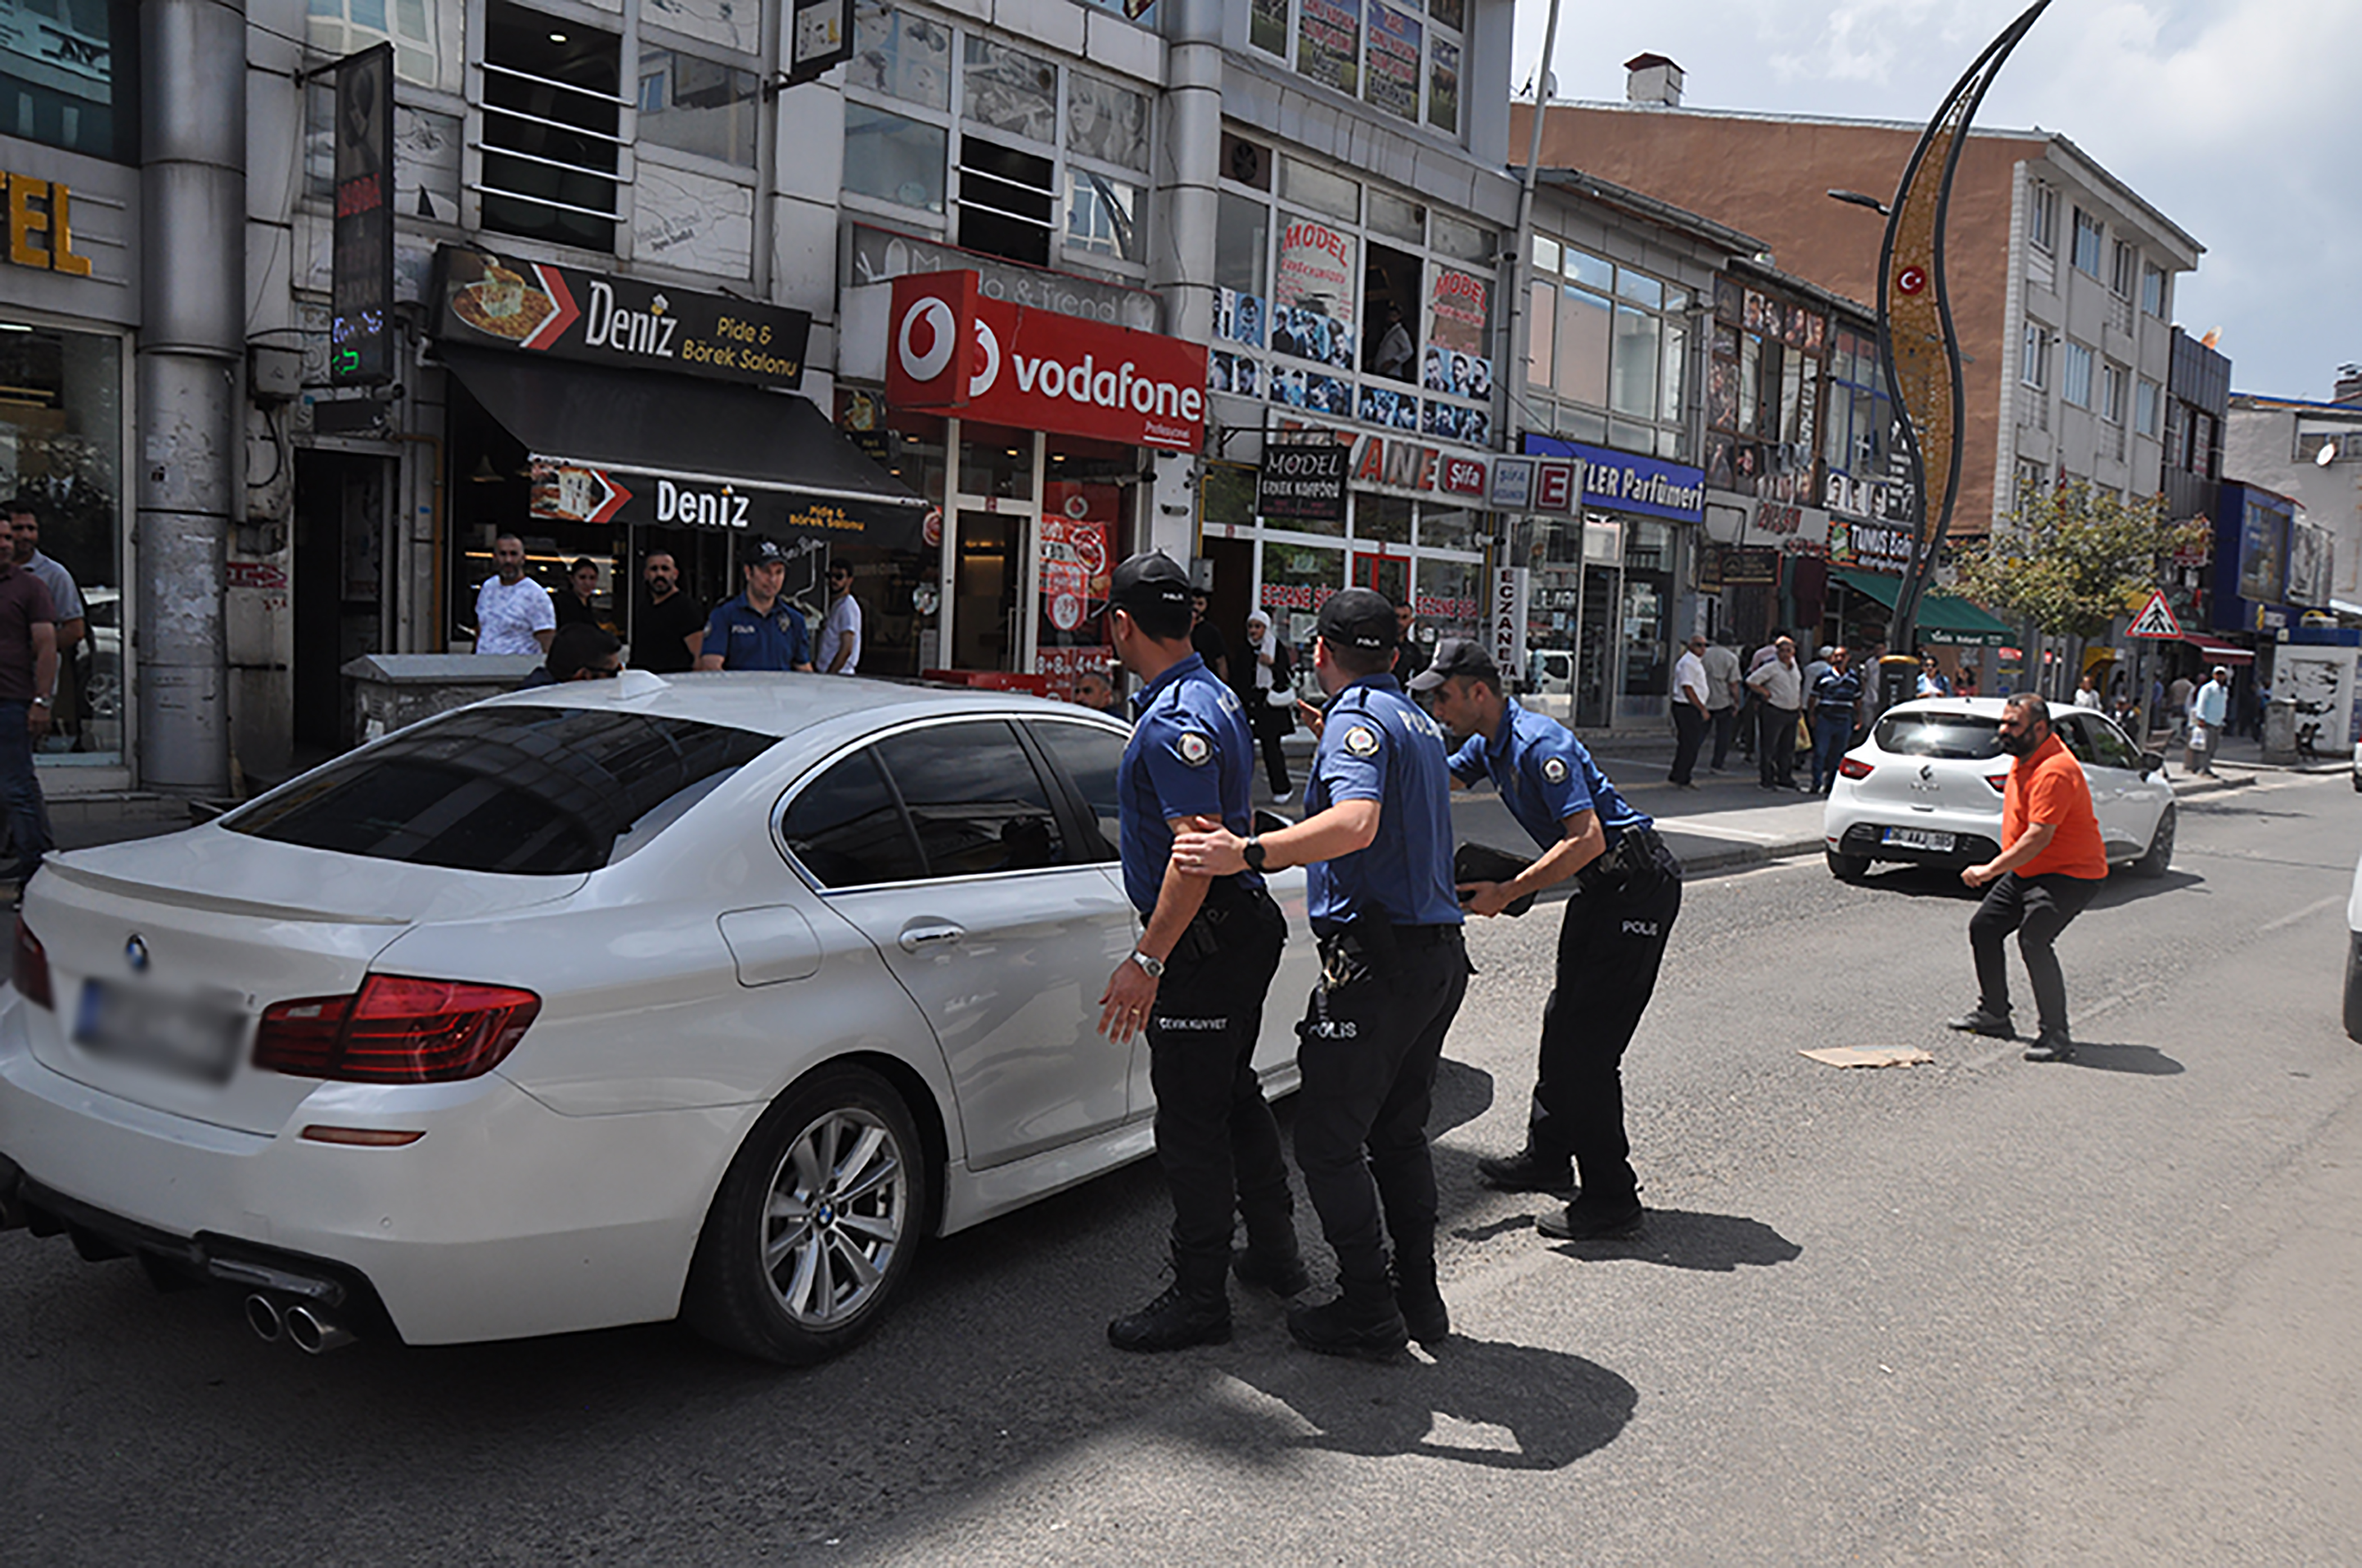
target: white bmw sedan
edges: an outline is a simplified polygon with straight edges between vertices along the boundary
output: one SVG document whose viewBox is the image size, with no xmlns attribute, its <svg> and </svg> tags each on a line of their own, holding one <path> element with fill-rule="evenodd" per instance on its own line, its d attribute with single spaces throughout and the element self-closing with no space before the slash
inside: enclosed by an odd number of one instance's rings
<svg viewBox="0 0 2362 1568">
<path fill-rule="evenodd" d="M 1859 880 L 1879 861 L 1962 867 L 1990 860 L 2001 852 L 2002 795 L 2012 760 L 2000 747 L 2003 699 L 1940 697 L 1899 704 L 1878 719 L 1868 740 L 1842 758 L 1825 808 L 1826 855 L 1830 871 L 1841 880 Z M 2158 753 L 2143 753 L 2109 718 L 2095 711 L 2054 705 L 2050 710 L 2058 737 L 2083 767 L 2109 860 L 2146 875 L 2162 875 L 2169 865 L 2175 836 L 2174 796 Z"/>
<path fill-rule="evenodd" d="M 1153 1112 L 1145 1043 L 1117 1047 L 1096 1034 L 1100 989 L 1139 935 L 1115 862 L 1121 726 L 1072 705 L 843 677 L 637 674 L 509 696 L 423 721 L 323 767 L 211 824 L 161 839 L 54 856 L 25 891 L 10 990 L 0 991 L 0 1222 L 71 1236 L 85 1257 L 135 1255 L 160 1284 L 213 1280 L 244 1288 L 257 1331 L 316 1351 L 372 1332 L 417 1344 L 502 1339 L 676 1318 L 745 1354 L 797 1365 L 839 1353 L 877 1325 L 927 1235 L 962 1230 L 1150 1152 Z M 1294 930 L 1255 1059 L 1273 1092 L 1295 1086 L 1293 1019 L 1313 973 L 1299 872 L 1274 879 Z"/>
</svg>

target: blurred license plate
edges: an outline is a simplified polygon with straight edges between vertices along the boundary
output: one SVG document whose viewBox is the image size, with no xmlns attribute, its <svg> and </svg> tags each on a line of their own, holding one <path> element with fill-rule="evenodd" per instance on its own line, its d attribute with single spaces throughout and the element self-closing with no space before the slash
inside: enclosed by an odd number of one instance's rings
<svg viewBox="0 0 2362 1568">
<path fill-rule="evenodd" d="M 227 1081 L 233 1069 L 245 1020 L 236 1011 L 202 999 L 165 995 L 93 979 L 84 982 L 73 1033 L 74 1043 L 90 1055 L 152 1069 L 163 1074 L 217 1084 Z"/>
<path fill-rule="evenodd" d="M 1883 842 L 1890 846 L 1918 849 L 1936 851 L 1950 851 L 1955 848 L 1956 837 L 1951 832 L 1909 828 L 1886 828 L 1883 833 Z"/>
</svg>

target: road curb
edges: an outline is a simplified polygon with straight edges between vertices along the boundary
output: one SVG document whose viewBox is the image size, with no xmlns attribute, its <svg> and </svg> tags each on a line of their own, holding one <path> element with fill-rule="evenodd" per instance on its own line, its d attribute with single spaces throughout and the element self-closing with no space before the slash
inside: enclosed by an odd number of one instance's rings
<svg viewBox="0 0 2362 1568">
<path fill-rule="evenodd" d="M 1682 859 L 1685 877 L 1742 870 L 1784 859 L 1796 858 L 1821 852 L 1826 846 L 1823 838 L 1816 837 L 1782 840 L 1768 844 L 1733 844 Z"/>
</svg>

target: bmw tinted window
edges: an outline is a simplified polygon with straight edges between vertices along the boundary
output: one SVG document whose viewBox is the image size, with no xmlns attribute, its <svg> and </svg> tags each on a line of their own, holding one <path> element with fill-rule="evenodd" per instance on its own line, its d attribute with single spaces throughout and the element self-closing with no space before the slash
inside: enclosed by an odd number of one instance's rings
<svg viewBox="0 0 2362 1568">
<path fill-rule="evenodd" d="M 1058 864 L 1064 854 L 1063 835 L 1045 784 L 1008 722 L 993 720 L 931 726 L 886 738 L 875 748 L 909 812 L 930 876 L 944 877 L 1032 869 Z"/>
<path fill-rule="evenodd" d="M 1098 827 L 1093 842 L 1079 846 L 1076 859 L 1084 861 L 1112 861 L 1120 858 L 1120 810 L 1116 778 L 1126 743 L 1125 737 L 1095 725 L 1067 722 L 1041 722 L 1030 726 L 1036 739 L 1074 783 Z"/>
<path fill-rule="evenodd" d="M 516 874 L 579 874 L 609 865 L 620 839 L 632 848 L 652 836 L 628 837 L 643 819 L 670 819 L 669 806 L 685 792 L 707 789 L 775 744 L 774 736 L 639 713 L 504 705 L 464 709 L 424 721 L 364 751 L 354 753 L 223 819 L 225 828 L 269 840 L 408 863 Z"/>
<path fill-rule="evenodd" d="M 782 823 L 783 837 L 795 858 L 825 887 L 839 888 L 917 880 L 926 874 L 917 842 L 873 751 L 866 749 L 833 764 L 791 801 Z"/>
<path fill-rule="evenodd" d="M 1950 760 L 1983 760 L 2001 755 L 1998 720 L 1971 715 L 1920 712 L 1888 715 L 1878 722 L 1873 737 L 1880 749 L 1894 755 Z"/>
</svg>

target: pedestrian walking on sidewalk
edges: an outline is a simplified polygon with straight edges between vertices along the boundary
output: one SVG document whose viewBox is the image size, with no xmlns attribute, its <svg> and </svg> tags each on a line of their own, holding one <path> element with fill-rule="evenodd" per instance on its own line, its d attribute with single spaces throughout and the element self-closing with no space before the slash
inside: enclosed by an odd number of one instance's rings
<svg viewBox="0 0 2362 1568">
<path fill-rule="evenodd" d="M 1745 691 L 1737 652 L 1720 641 L 1709 642 L 1702 656 L 1708 686 L 1707 713 L 1715 744 L 1708 770 L 1713 774 L 1725 771 Z"/>
<path fill-rule="evenodd" d="M 1672 713 L 1676 734 L 1675 752 L 1668 781 L 1682 789 L 1695 789 L 1693 775 L 1708 721 L 1708 681 L 1703 658 L 1708 641 L 1701 634 L 1693 636 L 1682 655 L 1676 661 L 1673 672 Z"/>
<path fill-rule="evenodd" d="M 1795 790 L 1794 757 L 1804 690 L 1802 673 L 1796 663 L 1794 643 L 1783 635 L 1774 643 L 1773 657 L 1759 664 L 1746 681 L 1758 698 L 1760 719 L 1758 744 L 1759 786 L 1765 789 Z"/>
<path fill-rule="evenodd" d="M 1829 667 L 1811 688 L 1813 750 L 1811 763 L 1813 794 L 1827 794 L 1836 779 L 1838 762 L 1850 743 L 1861 694 L 1861 677 L 1849 667 L 1849 649 L 1838 647 L 1831 650 Z"/>
<path fill-rule="evenodd" d="M 1119 660 L 1144 681 L 1136 725 L 1119 768 L 1120 853 L 1126 893 L 1145 923 L 1136 948 L 1113 970 L 1101 997 L 1100 1034 L 1120 1043 L 1145 1030 L 1155 1102 L 1154 1146 L 1173 1197 L 1172 1285 L 1142 1309 L 1110 1321 L 1108 1339 L 1119 1349 L 1153 1353 L 1228 1341 L 1232 1333 L 1228 1291 L 1234 1223 L 1242 1216 L 1249 1243 L 1237 1266 L 1242 1277 L 1288 1296 L 1307 1288 L 1279 1136 L 1253 1062 L 1266 993 L 1286 941 L 1286 921 L 1253 868 L 1212 875 L 1187 872 L 1171 852 L 1176 831 L 1214 823 L 1248 832 L 1253 751 L 1238 696 L 1214 677 L 1192 645 L 1189 579 L 1179 564 L 1160 554 L 1131 556 L 1110 580 L 1109 632 Z"/>
<path fill-rule="evenodd" d="M 1524 1146 L 1514 1156 L 1479 1159 L 1480 1179 L 1499 1190 L 1567 1192 L 1579 1171 L 1580 1193 L 1564 1211 L 1538 1220 L 1540 1234 L 1564 1240 L 1629 1234 L 1643 1218 L 1623 1114 L 1620 1064 L 1650 999 L 1682 897 L 1682 868 L 1646 815 L 1625 802 L 1584 745 L 1563 727 L 1502 695 L 1497 669 L 1480 643 L 1453 639 L 1439 645 L 1435 661 L 1417 683 L 1460 744 L 1450 761 L 1454 782 L 1464 786 L 1487 776 L 1542 854 L 1511 881 L 1464 883 L 1459 889 L 1471 914 L 1491 917 L 1519 898 L 1573 878 L 1576 885 L 1563 914 L 1552 991 L 1543 1005 L 1537 1075 Z"/>
<path fill-rule="evenodd" d="M 2212 678 L 2192 696 L 2189 711 L 2190 733 L 2185 761 L 2190 771 L 2202 776 L 2217 778 L 2213 766 L 2230 709 L 2230 672 L 2226 666 L 2217 666 L 2212 671 Z"/>
<path fill-rule="evenodd" d="M 1258 839 L 1227 828 L 1179 835 L 1174 860 L 1185 872 L 1214 875 L 1307 865 L 1308 917 L 1319 941 L 1322 972 L 1298 1028 L 1301 1084 L 1294 1136 L 1297 1161 L 1338 1264 L 1341 1293 L 1327 1303 L 1289 1311 L 1288 1331 L 1302 1346 L 1325 1354 L 1389 1359 L 1412 1337 L 1429 1344 L 1449 1334 L 1448 1310 L 1437 1285 L 1434 1244 L 1439 1202 L 1426 1128 L 1442 1042 L 1463 997 L 1470 971 L 1451 869 L 1453 855 L 1445 746 L 1439 727 L 1406 696 L 1391 673 L 1397 631 L 1392 606 L 1370 589 L 1348 588 L 1330 597 L 1318 613 L 1313 671 L 1330 699 L 1307 787 L 1305 821 Z"/>
<path fill-rule="evenodd" d="M 2003 791 L 2003 853 L 1961 872 L 1965 885 L 1988 889 L 1968 929 L 1981 992 L 1978 1005 L 1948 1025 L 1953 1029 L 2013 1039 L 2004 941 L 2015 931 L 2035 995 L 2040 1031 L 2024 1056 L 2031 1061 L 2068 1060 L 2073 1053 L 2062 971 L 2053 948 L 2058 935 L 2089 904 L 2109 874 L 2104 848 L 2082 767 L 2054 734 L 2047 702 L 2029 693 L 2009 697 L 1999 729 L 2003 748 L 2014 758 Z"/>
</svg>

